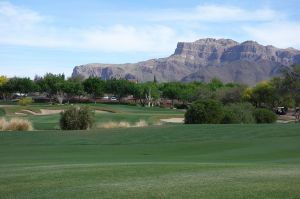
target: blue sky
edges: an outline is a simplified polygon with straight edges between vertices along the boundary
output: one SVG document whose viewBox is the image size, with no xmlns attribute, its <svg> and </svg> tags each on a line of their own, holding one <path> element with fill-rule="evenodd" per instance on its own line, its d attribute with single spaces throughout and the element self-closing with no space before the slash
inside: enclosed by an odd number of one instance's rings
<svg viewBox="0 0 300 199">
<path fill-rule="evenodd" d="M 48 72 L 70 75 L 74 66 L 89 63 L 122 63 L 135 62 L 153 58 L 165 57 L 173 53 L 178 41 L 194 41 L 201 38 L 230 38 L 240 42 L 247 40 L 254 40 L 266 45 L 271 44 L 278 47 L 285 48 L 289 47 L 300 48 L 300 23 L 299 0 L 242 0 L 216 0 L 204 1 L 149 0 L 141 1 L 133 0 L 129 1 L 73 0 L 12 0 L 4 1 L 0 0 L 0 75 L 15 76 L 13 75 L 34 77 L 35 74 L 42 75 Z"/>
</svg>

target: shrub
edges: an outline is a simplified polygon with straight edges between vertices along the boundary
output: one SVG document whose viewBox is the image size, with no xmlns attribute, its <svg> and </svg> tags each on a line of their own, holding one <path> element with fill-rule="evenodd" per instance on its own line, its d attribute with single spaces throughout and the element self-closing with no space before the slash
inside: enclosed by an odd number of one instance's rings
<svg viewBox="0 0 300 199">
<path fill-rule="evenodd" d="M 225 108 L 223 113 L 223 117 L 221 123 L 225 124 L 229 124 L 240 123 L 237 121 L 239 121 L 236 113 L 232 110 L 228 108 Z"/>
<path fill-rule="evenodd" d="M 32 126 L 31 122 L 27 120 L 19 118 L 13 118 L 9 121 L 4 120 L 6 119 L 0 119 L 0 130 L 9 131 L 29 131 L 33 129 Z"/>
<path fill-rule="evenodd" d="M 273 112 L 267 109 L 261 108 L 254 110 L 254 116 L 256 120 L 257 123 L 272 123 L 276 122 L 277 118 L 277 115 Z"/>
<path fill-rule="evenodd" d="M 193 103 L 190 107 L 185 114 L 185 123 L 188 124 L 202 124 L 200 123 L 215 124 L 220 123 L 223 117 L 223 111 L 222 104 L 218 101 L 217 101 L 209 99 L 207 100 L 199 100 Z"/>
<path fill-rule="evenodd" d="M 148 123 L 146 121 L 142 120 L 139 121 L 133 124 L 129 124 L 131 123 L 124 121 L 116 122 L 110 121 L 112 122 L 108 122 L 101 124 L 98 125 L 97 128 L 104 128 L 108 129 L 113 128 L 127 128 L 140 127 L 144 127 L 148 126 Z"/>
<path fill-rule="evenodd" d="M 0 108 L 0 116 L 5 116 L 5 110 L 2 108 Z"/>
<path fill-rule="evenodd" d="M 32 98 L 27 97 L 25 98 L 21 98 L 18 102 L 19 105 L 26 106 L 32 104 L 33 102 Z"/>
<path fill-rule="evenodd" d="M 226 124 L 230 124 L 247 123 L 255 123 L 255 119 L 253 115 L 254 107 L 249 103 L 238 103 L 234 104 L 230 104 L 224 107 L 224 116 L 222 120 L 222 123 Z"/>
<path fill-rule="evenodd" d="M 91 110 L 87 107 L 72 107 L 67 110 L 61 113 L 60 124 L 61 129 L 64 130 L 85 130 L 92 127 L 94 119 L 94 116 Z"/>
</svg>

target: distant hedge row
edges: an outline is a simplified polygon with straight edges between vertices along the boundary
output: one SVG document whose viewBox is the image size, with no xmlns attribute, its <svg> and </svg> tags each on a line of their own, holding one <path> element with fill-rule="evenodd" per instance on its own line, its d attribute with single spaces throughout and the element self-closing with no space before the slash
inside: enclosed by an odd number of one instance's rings
<svg viewBox="0 0 300 199">
<path fill-rule="evenodd" d="M 252 123 L 272 123 L 276 122 L 277 118 L 276 114 L 270 110 L 261 108 L 256 108 L 249 103 L 241 103 L 229 104 L 224 106 L 220 101 L 214 100 L 209 99 L 207 100 L 199 100 L 195 102 L 190 106 L 185 114 L 185 123 L 188 124 L 229 124 Z"/>
</svg>

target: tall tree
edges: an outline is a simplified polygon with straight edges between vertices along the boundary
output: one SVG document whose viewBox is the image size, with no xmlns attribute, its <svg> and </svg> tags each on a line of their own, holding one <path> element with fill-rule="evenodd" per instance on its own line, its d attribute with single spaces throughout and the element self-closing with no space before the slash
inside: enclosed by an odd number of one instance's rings
<svg viewBox="0 0 300 199">
<path fill-rule="evenodd" d="M 283 71 L 283 77 L 282 88 L 292 96 L 297 106 L 300 105 L 300 65 L 297 65 L 295 64 Z"/>
<path fill-rule="evenodd" d="M 273 91 L 274 93 L 274 107 L 294 107 L 295 105 L 295 100 L 293 97 L 293 93 L 292 93 L 285 88 L 284 83 L 284 78 L 280 77 L 275 77 L 269 81 L 274 89 Z"/>
<path fill-rule="evenodd" d="M 83 95 L 84 91 L 84 88 L 82 83 L 80 79 L 76 78 L 70 78 L 64 83 L 63 87 L 63 91 L 66 95 L 69 104 L 71 98 L 74 98 L 72 97 Z"/>
<path fill-rule="evenodd" d="M 275 90 L 270 81 L 264 81 L 257 84 L 253 89 L 250 98 L 250 102 L 252 102 L 256 107 L 260 107 L 273 108 L 276 100 L 275 99 Z"/>
<path fill-rule="evenodd" d="M 180 92 L 179 87 L 180 89 L 180 84 L 183 84 L 179 82 L 171 82 L 169 83 L 164 83 L 161 87 L 162 95 L 163 97 L 171 100 L 172 102 L 172 106 L 174 106 L 174 100 L 179 99 L 180 97 Z"/>
<path fill-rule="evenodd" d="M 184 104 L 188 103 L 189 102 L 195 101 L 197 98 L 197 91 L 199 87 L 199 85 L 193 82 L 191 83 L 183 83 L 179 85 L 178 86 L 178 99 Z"/>
<path fill-rule="evenodd" d="M 58 74 L 58 75 L 50 73 L 48 73 L 42 78 L 40 78 L 36 80 L 37 85 L 39 85 L 40 91 L 47 93 L 50 99 L 50 103 L 55 96 L 60 103 L 62 103 L 64 96 L 63 88 L 64 88 L 65 79 L 65 75 L 63 74 Z"/>
<path fill-rule="evenodd" d="M 137 84 L 134 85 L 134 90 L 133 95 L 135 98 L 135 99 L 139 100 L 140 104 L 141 104 L 144 106 L 148 104 L 148 106 L 151 106 L 158 102 L 158 101 L 160 98 L 160 92 L 157 84 L 156 83 L 148 82 L 147 83 L 143 83 Z"/>
<path fill-rule="evenodd" d="M 4 99 L 5 98 L 5 94 L 4 85 L 8 82 L 8 78 L 5 76 L 0 76 L 0 99 Z"/>
<path fill-rule="evenodd" d="M 121 79 L 112 79 L 106 81 L 106 92 L 112 94 L 118 98 L 120 103 L 123 100 L 121 99 L 127 96 L 127 95 L 134 94 L 134 85 L 136 84 L 127 80 Z"/>
<path fill-rule="evenodd" d="M 92 96 L 94 100 L 94 103 L 96 103 L 96 98 L 103 95 L 104 93 L 104 88 L 105 86 L 104 81 L 97 77 L 90 77 L 83 82 L 84 91 Z"/>
<path fill-rule="evenodd" d="M 246 86 L 236 85 L 231 84 L 233 85 L 223 87 L 217 90 L 216 93 L 216 98 L 224 104 L 239 103 L 243 102 L 242 101 L 242 97 L 244 92 L 245 92 Z"/>
<path fill-rule="evenodd" d="M 222 82 L 223 81 L 218 80 L 220 79 L 214 78 L 209 82 L 211 83 L 208 83 L 208 87 L 209 86 L 211 90 L 215 91 L 220 88 L 224 86 Z"/>
<path fill-rule="evenodd" d="M 9 93 L 17 93 L 21 95 L 22 96 L 26 96 L 28 93 L 36 91 L 36 87 L 33 81 L 28 78 L 23 78 L 16 77 L 9 79 L 4 85 L 4 89 Z"/>
</svg>

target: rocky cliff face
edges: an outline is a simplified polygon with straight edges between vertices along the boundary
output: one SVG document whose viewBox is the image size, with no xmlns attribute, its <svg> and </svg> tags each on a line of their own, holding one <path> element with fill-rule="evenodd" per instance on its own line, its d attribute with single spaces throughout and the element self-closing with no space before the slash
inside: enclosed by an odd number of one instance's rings
<svg viewBox="0 0 300 199">
<path fill-rule="evenodd" d="M 74 68 L 72 76 L 82 76 L 86 78 L 90 76 L 97 76 L 103 79 L 117 78 L 134 79 L 141 82 L 152 81 L 155 75 L 157 80 L 161 82 L 176 81 L 209 81 L 213 78 L 217 78 L 225 82 L 236 82 L 253 85 L 260 81 L 268 79 L 279 74 L 281 69 L 295 63 L 300 63 L 300 51 L 291 48 L 285 49 L 281 49 L 271 46 L 264 46 L 252 41 L 248 41 L 241 43 L 228 39 L 220 39 L 218 40 L 209 38 L 207 39 L 201 39 L 194 42 L 179 42 L 173 55 L 166 58 L 154 59 L 133 64 L 90 64 L 78 66 Z"/>
</svg>

